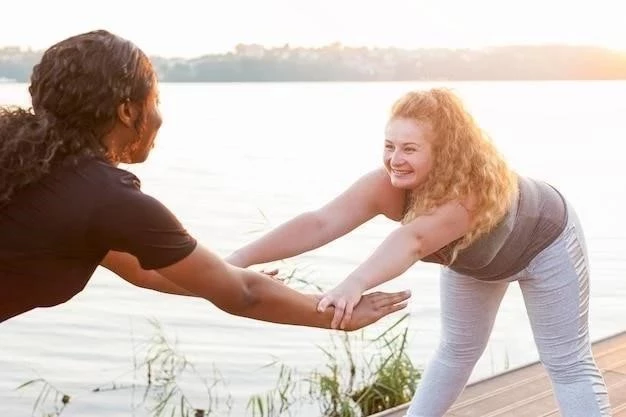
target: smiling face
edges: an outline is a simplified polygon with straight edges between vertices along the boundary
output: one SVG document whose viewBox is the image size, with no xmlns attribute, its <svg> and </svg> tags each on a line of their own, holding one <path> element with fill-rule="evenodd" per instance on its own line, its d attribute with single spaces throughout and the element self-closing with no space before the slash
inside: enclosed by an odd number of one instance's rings
<svg viewBox="0 0 626 417">
<path fill-rule="evenodd" d="M 383 162 L 387 172 L 394 187 L 405 189 L 415 189 L 425 181 L 433 166 L 432 137 L 430 124 L 406 118 L 392 118 L 388 123 L 386 129 Z"/>
</svg>

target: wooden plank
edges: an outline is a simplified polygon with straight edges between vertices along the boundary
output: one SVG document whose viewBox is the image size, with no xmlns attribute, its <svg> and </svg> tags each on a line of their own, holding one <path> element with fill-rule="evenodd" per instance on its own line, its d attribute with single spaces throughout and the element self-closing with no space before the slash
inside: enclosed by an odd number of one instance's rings
<svg viewBox="0 0 626 417">
<path fill-rule="evenodd" d="M 467 386 L 446 417 L 555 417 L 559 415 L 551 384 L 543 365 L 537 362 L 475 382 Z M 605 378 L 612 408 L 616 417 L 626 417 L 626 331 L 613 336 L 596 341 L 592 346 L 594 357 Z M 404 417 L 409 404 L 405 404 L 375 415 L 371 417 Z"/>
<path fill-rule="evenodd" d="M 545 397 L 533 402 L 527 407 L 523 405 L 514 409 L 512 413 L 497 413 L 493 414 L 493 417 L 515 416 L 524 417 L 556 417 L 560 416 L 557 404 L 551 389 Z M 609 371 L 603 372 L 603 374 L 607 387 L 612 408 L 616 408 L 611 394 L 617 390 L 626 388 L 626 375 L 621 374 Z"/>
<path fill-rule="evenodd" d="M 486 417 L 529 417 L 558 415 L 557 405 L 547 373 L 541 364 L 537 363 L 530 366 L 494 377 L 484 381 L 480 381 L 467 388 L 447 415 L 459 417 L 481 416 Z M 593 346 L 595 360 L 600 369 L 612 369 L 618 365 L 626 374 L 626 334 L 598 342 Z M 615 373 L 608 374 L 604 372 L 606 385 L 611 393 L 611 387 L 617 388 L 616 382 L 622 382 L 622 377 L 617 378 Z"/>
</svg>

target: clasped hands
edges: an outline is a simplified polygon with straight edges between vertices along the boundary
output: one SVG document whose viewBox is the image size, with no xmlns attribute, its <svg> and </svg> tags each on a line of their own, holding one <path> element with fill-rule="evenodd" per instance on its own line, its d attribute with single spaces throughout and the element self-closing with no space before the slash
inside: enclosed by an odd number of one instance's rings
<svg viewBox="0 0 626 417">
<path fill-rule="evenodd" d="M 400 310 L 406 307 L 411 294 L 408 290 L 395 293 L 376 292 L 363 295 L 365 290 L 356 279 L 347 279 L 330 290 L 316 297 L 318 301 L 317 310 L 323 312 L 330 307 L 334 307 L 334 312 L 331 324 L 331 329 L 354 330 L 363 327 L 392 312 Z M 277 276 L 278 269 L 262 270 L 259 271 L 275 279 L 280 280 Z M 355 308 L 361 308 L 355 315 Z"/>
</svg>

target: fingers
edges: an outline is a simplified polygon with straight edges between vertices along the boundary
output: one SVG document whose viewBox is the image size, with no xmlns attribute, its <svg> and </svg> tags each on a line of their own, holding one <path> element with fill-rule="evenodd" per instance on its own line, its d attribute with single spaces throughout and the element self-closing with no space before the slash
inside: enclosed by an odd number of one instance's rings
<svg viewBox="0 0 626 417">
<path fill-rule="evenodd" d="M 352 314 L 354 306 L 353 303 L 349 302 L 351 303 L 347 303 L 345 308 L 345 312 L 341 321 L 340 325 L 340 329 L 344 330 L 349 324 L 352 317 Z"/>
<path fill-rule="evenodd" d="M 372 297 L 372 301 L 374 305 L 378 308 L 385 308 L 389 306 L 404 302 L 410 298 L 411 294 L 410 290 L 400 291 L 402 292 L 388 293 L 380 293 L 376 294 Z"/>
<path fill-rule="evenodd" d="M 330 329 L 338 329 L 342 326 L 346 325 L 349 320 L 345 321 L 344 315 L 346 311 L 349 311 L 349 315 L 352 316 L 352 311 L 353 307 L 351 305 L 347 308 L 348 304 L 344 298 L 340 298 L 339 300 L 335 300 L 332 296 L 328 295 L 322 297 L 320 301 L 317 305 L 317 312 L 323 313 L 331 305 L 335 307 L 335 311 L 333 313 L 333 319 L 330 324 Z"/>
<path fill-rule="evenodd" d="M 343 317 L 346 306 L 346 299 L 340 299 L 336 301 L 332 296 L 328 295 L 322 297 L 318 304 L 317 309 L 320 312 L 325 312 L 326 308 L 332 305 L 334 306 L 333 318 L 331 322 L 331 329 L 338 329 L 340 324 Z"/>
<path fill-rule="evenodd" d="M 411 293 L 408 289 L 404 291 L 395 293 L 387 294 L 382 294 L 376 306 L 377 311 L 380 313 L 380 317 L 383 317 L 392 313 L 405 309 L 408 305 Z"/>
<path fill-rule="evenodd" d="M 405 291 L 398 292 L 394 294 L 392 294 L 392 300 L 395 304 L 396 303 L 402 302 L 408 300 L 411 296 L 412 294 L 410 290 L 403 290 Z"/>
<path fill-rule="evenodd" d="M 394 312 L 399 311 L 407 307 L 408 305 L 408 301 L 406 301 L 401 303 L 387 306 L 380 310 L 383 312 L 383 316 L 390 314 Z"/>
<path fill-rule="evenodd" d="M 262 269 L 262 270 L 258 271 L 267 277 L 276 281 L 283 283 L 285 282 L 284 279 L 278 276 L 278 269 L 267 270 Z"/>
<path fill-rule="evenodd" d="M 317 308 L 318 312 L 324 312 L 328 306 L 329 306 L 332 301 L 332 298 L 328 296 L 322 296 L 318 304 Z"/>
<path fill-rule="evenodd" d="M 336 303 L 335 307 L 333 319 L 331 323 L 331 328 L 334 329 L 338 329 L 345 312 L 346 308 L 346 301 L 345 299 L 341 299 Z"/>
</svg>

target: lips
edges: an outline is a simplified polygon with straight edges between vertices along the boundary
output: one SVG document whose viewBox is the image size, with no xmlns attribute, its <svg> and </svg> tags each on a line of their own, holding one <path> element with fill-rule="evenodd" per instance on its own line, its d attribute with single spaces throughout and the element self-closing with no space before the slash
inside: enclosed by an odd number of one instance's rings
<svg viewBox="0 0 626 417">
<path fill-rule="evenodd" d="M 404 170 L 396 170 L 392 169 L 391 171 L 394 176 L 406 176 L 412 174 L 412 171 Z"/>
</svg>

